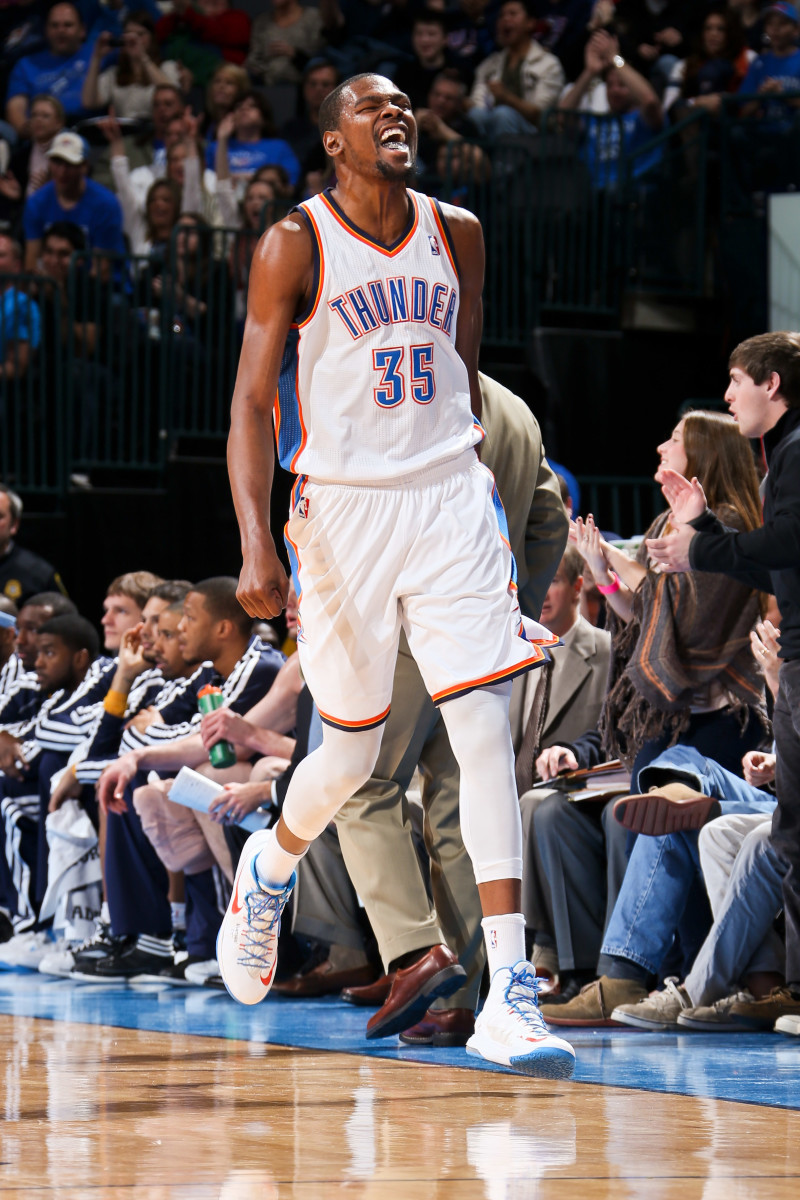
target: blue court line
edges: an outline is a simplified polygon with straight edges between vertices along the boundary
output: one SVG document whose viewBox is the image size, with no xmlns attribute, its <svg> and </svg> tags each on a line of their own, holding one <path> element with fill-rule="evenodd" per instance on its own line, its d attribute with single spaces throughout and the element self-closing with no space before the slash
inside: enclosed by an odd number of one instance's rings
<svg viewBox="0 0 800 1200">
<path fill-rule="evenodd" d="M 395 1038 L 367 1041 L 364 1030 L 371 1010 L 353 1007 L 334 997 L 307 1001 L 270 997 L 258 1006 L 240 1006 L 225 993 L 209 989 L 179 989 L 161 985 L 103 986 L 21 972 L 0 972 L 0 1014 L 150 1031 L 216 1037 L 481 1071 L 511 1073 L 467 1055 L 464 1050 L 404 1046 Z M 771 1034 L 652 1033 L 618 1029 L 558 1029 L 578 1052 L 574 1082 L 719 1099 L 800 1110 L 800 1038 Z"/>
</svg>

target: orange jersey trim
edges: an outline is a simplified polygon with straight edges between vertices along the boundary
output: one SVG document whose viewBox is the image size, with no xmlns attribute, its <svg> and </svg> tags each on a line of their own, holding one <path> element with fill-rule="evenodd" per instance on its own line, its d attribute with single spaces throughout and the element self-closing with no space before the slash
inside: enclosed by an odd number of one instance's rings
<svg viewBox="0 0 800 1200">
<path fill-rule="evenodd" d="M 355 239 L 369 246 L 388 258 L 392 258 L 405 249 L 416 232 L 419 225 L 419 211 L 415 197 L 409 192 L 414 210 L 414 219 L 408 233 L 398 245 L 390 250 L 357 231 L 354 226 L 342 217 L 324 194 L 320 193 L 320 198 L 336 221 Z"/>
<path fill-rule="evenodd" d="M 432 695 L 433 704 L 436 704 L 477 689 L 517 675 L 547 660 L 548 656 L 541 648 L 534 643 L 527 643 L 534 652 L 532 656 L 520 663 L 513 664 L 494 673 L 455 685 Z"/>
<path fill-rule="evenodd" d="M 312 226 L 317 245 L 319 260 L 319 273 L 317 290 L 312 308 L 307 317 L 301 322 L 293 324 L 293 328 L 301 329 L 310 322 L 317 312 L 322 294 L 325 274 L 325 262 L 322 241 L 317 224 L 311 211 L 305 205 L 301 205 L 302 210 Z"/>
<path fill-rule="evenodd" d="M 383 712 L 374 717 L 358 721 L 348 721 L 339 719 L 325 713 L 319 708 L 320 717 L 323 722 L 334 727 L 346 730 L 365 730 L 374 728 L 384 723 L 388 716 L 391 709 L 391 703 Z"/>
</svg>

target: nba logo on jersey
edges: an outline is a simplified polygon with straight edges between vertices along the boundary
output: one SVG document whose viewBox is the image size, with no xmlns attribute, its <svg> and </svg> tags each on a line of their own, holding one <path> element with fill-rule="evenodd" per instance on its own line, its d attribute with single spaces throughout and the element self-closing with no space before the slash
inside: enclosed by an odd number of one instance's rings
<svg viewBox="0 0 800 1200">
<path fill-rule="evenodd" d="M 308 498 L 302 496 L 298 502 L 296 511 L 298 516 L 302 518 L 307 518 L 309 511 L 309 503 Z"/>
<path fill-rule="evenodd" d="M 437 236 L 430 234 L 428 236 L 432 255 L 439 256 L 440 252 Z"/>
</svg>

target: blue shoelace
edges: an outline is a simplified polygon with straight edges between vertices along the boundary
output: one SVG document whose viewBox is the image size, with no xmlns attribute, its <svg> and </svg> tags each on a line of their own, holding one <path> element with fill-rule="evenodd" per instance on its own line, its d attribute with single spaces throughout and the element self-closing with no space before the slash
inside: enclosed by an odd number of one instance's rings
<svg viewBox="0 0 800 1200">
<path fill-rule="evenodd" d="M 269 954 L 270 945 L 264 946 L 261 940 L 275 931 L 276 935 L 280 933 L 280 918 L 288 893 L 288 888 L 278 893 L 252 892 L 245 897 L 245 904 L 247 912 L 247 926 L 243 936 L 243 954 L 238 960 L 239 965 L 260 970 L 270 970 L 275 954 Z"/>
<path fill-rule="evenodd" d="M 536 1031 L 544 1034 L 548 1032 L 538 1004 L 538 997 L 540 982 L 532 968 L 529 966 L 519 971 L 511 970 L 511 978 L 506 987 L 504 997 L 509 1006 L 527 1021 L 536 1027 Z"/>
</svg>

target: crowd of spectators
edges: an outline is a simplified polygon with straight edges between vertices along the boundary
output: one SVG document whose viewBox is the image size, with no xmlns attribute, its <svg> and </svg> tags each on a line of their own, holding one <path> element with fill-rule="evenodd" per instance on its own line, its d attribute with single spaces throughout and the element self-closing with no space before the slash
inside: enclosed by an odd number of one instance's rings
<svg viewBox="0 0 800 1200">
<path fill-rule="evenodd" d="M 777 599 L 748 577 L 683 566 L 665 575 L 658 555 L 690 511 L 680 482 L 708 505 L 697 527 L 737 534 L 755 562 L 773 534 L 762 523 L 763 460 L 731 414 L 687 410 L 654 455 L 668 505 L 654 523 L 624 547 L 602 533 L 592 514 L 568 516 L 562 499 L 569 493 L 544 456 L 538 424 L 520 398 L 481 374 L 486 461 L 504 497 L 518 567 L 520 608 L 561 640 L 548 667 L 515 680 L 510 715 L 523 827 L 523 909 L 547 1022 L 568 1027 L 629 1024 L 641 1029 L 800 1031 L 800 988 L 785 964 L 780 912 L 797 870 L 783 812 L 780 841 L 770 835 L 775 765 L 771 720 L 779 688 L 782 613 L 785 658 L 794 652 L 794 569 L 757 576 L 776 580 Z M 0 794 L 5 849 L 0 858 L 0 966 L 113 986 L 155 980 L 166 986 L 221 988 L 214 944 L 246 831 L 275 823 L 294 767 L 320 743 L 321 720 L 297 667 L 297 599 L 291 591 L 284 622 L 253 624 L 236 599 L 236 579 L 167 580 L 136 570 L 111 580 L 103 604 L 101 650 L 93 614 L 78 615 L 54 569 L 18 544 L 22 506 L 12 489 L 0 484 Z M 336 994 L 377 1010 L 367 1025 L 368 1038 L 398 1031 L 408 1044 L 459 1045 L 471 1034 L 484 966 L 476 888 L 458 826 L 458 771 L 438 711 L 432 706 L 406 649 L 400 649 L 392 709 L 376 771 L 299 863 L 299 884 L 284 934 L 275 992 L 291 998 Z M 734 352 L 728 402 L 745 423 L 739 376 L 775 361 L 766 383 L 778 420 L 766 443 L 771 475 L 783 471 L 781 562 L 797 552 L 794 452 L 800 389 L 797 335 L 755 337 Z M 446 941 L 466 971 L 456 995 L 416 1009 L 408 990 Z M 43 237 L 55 290 L 70 246 L 69 226 L 54 225 Z M 210 687 L 221 692 L 222 707 L 200 714 L 199 695 Z M 787 947 L 796 955 L 794 909 L 787 912 Z M 767 514 L 775 512 L 767 476 Z"/>
<path fill-rule="evenodd" d="M 39 346 L 69 346 L 83 404 L 76 436 L 83 439 L 114 364 L 101 359 L 102 332 L 125 303 L 154 340 L 169 330 L 184 350 L 183 382 L 194 374 L 214 380 L 214 307 L 225 297 L 226 318 L 243 321 L 250 259 L 261 231 L 295 202 L 335 183 L 316 125 L 320 105 L 342 77 L 366 69 L 391 74 L 408 94 L 419 121 L 419 186 L 435 191 L 455 168 L 484 180 L 502 176 L 494 153 L 504 142 L 534 150 L 547 121 L 579 130 L 575 148 L 598 192 L 617 188 L 621 151 L 636 152 L 635 177 L 659 165 L 657 134 L 701 109 L 715 122 L 732 94 L 743 96 L 739 185 L 746 191 L 780 180 L 786 140 L 796 134 L 796 102 L 781 95 L 800 91 L 800 22 L 793 4 L 683 0 L 489 0 L 382 5 L 365 0 L 276 1 L 255 18 L 221 0 L 123 5 L 36 1 L 2 8 L 4 121 L 0 127 L 0 413 L 7 384 L 34 371 Z M 776 1016 L 800 1014 L 800 998 L 785 989 L 777 918 L 785 862 L 770 844 L 763 817 L 771 809 L 769 719 L 781 615 L 765 595 L 719 576 L 685 572 L 669 583 L 642 546 L 634 559 L 600 534 L 591 517 L 575 522 L 565 551 L 566 516 L 543 458 L 529 506 L 541 584 L 522 604 L 563 639 L 546 696 L 528 680 L 516 686 L 514 738 L 526 838 L 524 894 L 533 961 L 550 990 L 545 1015 L 566 1025 L 629 1022 L 643 1028 L 771 1028 Z M 91 612 L 78 616 L 48 564 L 34 564 L 15 541 L 22 510 L 14 491 L 0 486 L 0 789 L 5 851 L 0 857 L 1 963 L 110 984 L 149 977 L 180 986 L 219 986 L 214 951 L 221 905 L 244 839 L 240 821 L 274 822 L 292 768 L 319 740 L 319 720 L 291 652 L 296 613 L 290 604 L 280 650 L 272 627 L 252 628 L 227 577 L 167 581 L 131 570 L 108 584 L 101 654 Z M 421 800 L 407 809 L 419 824 L 416 914 L 448 892 L 447 870 L 458 876 L 456 912 L 406 924 L 381 910 L 363 873 L 363 829 L 382 806 L 377 786 L 308 852 L 277 990 L 311 997 L 349 988 L 352 1003 L 386 1005 L 396 977 L 446 936 L 462 958 L 469 982 L 455 1004 L 433 1008 L 406 1039 L 453 1045 L 468 1036 L 482 968 L 465 855 L 454 831 L 458 780 L 435 713 L 428 713 L 419 748 Z M 729 527 L 752 532 L 760 522 L 756 461 L 730 418 L 695 412 L 683 418 L 658 452 L 663 466 L 701 479 L 711 507 Z M 635 806 L 574 799 L 574 788 L 551 785 L 562 770 L 596 767 L 613 752 L 631 775 L 624 788 L 695 803 L 714 796 L 723 815 L 700 834 L 636 828 Z M 64 837 L 86 815 L 97 832 L 103 867 L 60 881 L 49 855 L 48 830 Z M 207 815 L 170 800 L 171 781 L 186 766 L 218 786 Z M 503 389 L 484 379 L 490 446 L 517 414 L 522 442 L 535 436 Z M 759 941 L 742 938 L 744 893 L 759 887 Z M 200 720 L 196 693 L 209 684 L 221 689 L 226 705 Z M 404 797 L 412 787 L 406 752 L 388 773 Z M 234 746 L 235 765 L 212 767 L 208 750 L 222 740 Z M 657 913 L 648 913 L 654 877 L 662 880 Z M 670 526 L 667 512 L 648 534 L 657 538 Z M 676 975 L 653 1000 L 647 989 Z"/>
<path fill-rule="evenodd" d="M 736 110 L 746 120 L 730 134 L 737 160 L 730 193 L 752 194 L 781 187 L 795 168 L 796 104 L 779 96 L 800 86 L 799 16 L 793 4 L 707 0 L 422 0 L 378 6 L 368 0 L 275 0 L 263 13 L 237 9 L 224 0 L 100 4 L 93 0 L 35 0 L 3 7 L 0 142 L 0 231 L 7 237 L 4 274 L 44 272 L 44 234 L 55 224 L 82 256 L 71 269 L 106 283 L 136 312 L 139 325 L 170 337 L 187 326 L 172 291 L 137 287 L 143 276 L 160 279 L 179 245 L 179 226 L 194 225 L 197 264 L 172 270 L 218 281 L 221 262 L 228 273 L 220 297 L 197 296 L 216 323 L 220 378 L 229 376 L 237 338 L 218 331 L 232 320 L 241 334 L 250 262 L 259 234 L 294 203 L 336 183 L 316 126 L 321 102 L 343 76 L 366 69 L 389 73 L 409 95 L 419 126 L 418 187 L 460 201 L 469 199 L 466 181 L 503 188 L 517 158 L 502 158 L 503 148 L 535 157 L 542 131 L 568 136 L 602 215 L 604 197 L 620 187 L 622 156 L 630 160 L 625 179 L 642 182 L 640 227 L 664 218 L 657 173 L 666 156 L 663 133 L 700 110 L 713 125 L 736 92 L 751 97 Z M 36 284 L 10 288 L 31 300 L 10 303 L 7 279 L 3 343 L 8 377 L 23 378 L 39 346 Z M 115 361 L 107 354 L 102 366 L 115 375 Z M 92 337 L 80 336 L 82 358 Z"/>
<path fill-rule="evenodd" d="M 36 1 L 3 9 L 4 117 L 0 133 L 6 144 L 0 175 L 0 221 L 13 237 L 38 242 L 41 223 L 62 218 L 34 195 L 54 183 L 62 210 L 71 209 L 91 248 L 116 251 L 130 229 L 122 228 L 119 209 L 112 224 L 97 224 L 78 203 L 86 191 L 78 175 L 120 194 L 121 158 L 127 159 L 142 210 L 147 186 L 167 174 L 168 151 L 182 137 L 170 127 L 181 117 L 199 142 L 204 203 L 213 225 L 228 220 L 231 206 L 214 202 L 220 181 L 232 180 L 238 201 L 257 169 L 269 165 L 283 167 L 290 183 L 282 200 L 303 199 L 331 181 L 315 124 L 320 102 L 342 77 L 365 69 L 390 73 L 408 94 L 424 131 L 419 170 L 426 187 L 442 183 L 436 152 L 442 144 L 464 139 L 535 138 L 546 113 L 557 108 L 583 114 L 588 167 L 601 188 L 613 181 L 621 142 L 632 147 L 697 106 L 717 116 L 723 99 L 738 91 L 773 97 L 750 105 L 771 126 L 791 122 L 792 110 L 773 98 L 800 83 L 797 10 L 784 0 L 774 4 L 631 0 L 442 0 L 377 6 L 364 0 L 320 0 L 319 5 L 276 0 L 254 17 L 223 0 L 143 4 L 134 11 L 120 5 Z M 112 141 L 113 171 L 102 131 L 107 117 L 117 120 L 124 142 Z M 624 119 L 600 132 L 589 119 L 611 113 Z M 82 154 L 76 141 L 54 141 L 64 131 L 83 139 Z M 62 179 L 65 161 L 72 169 L 69 185 Z"/>
</svg>

